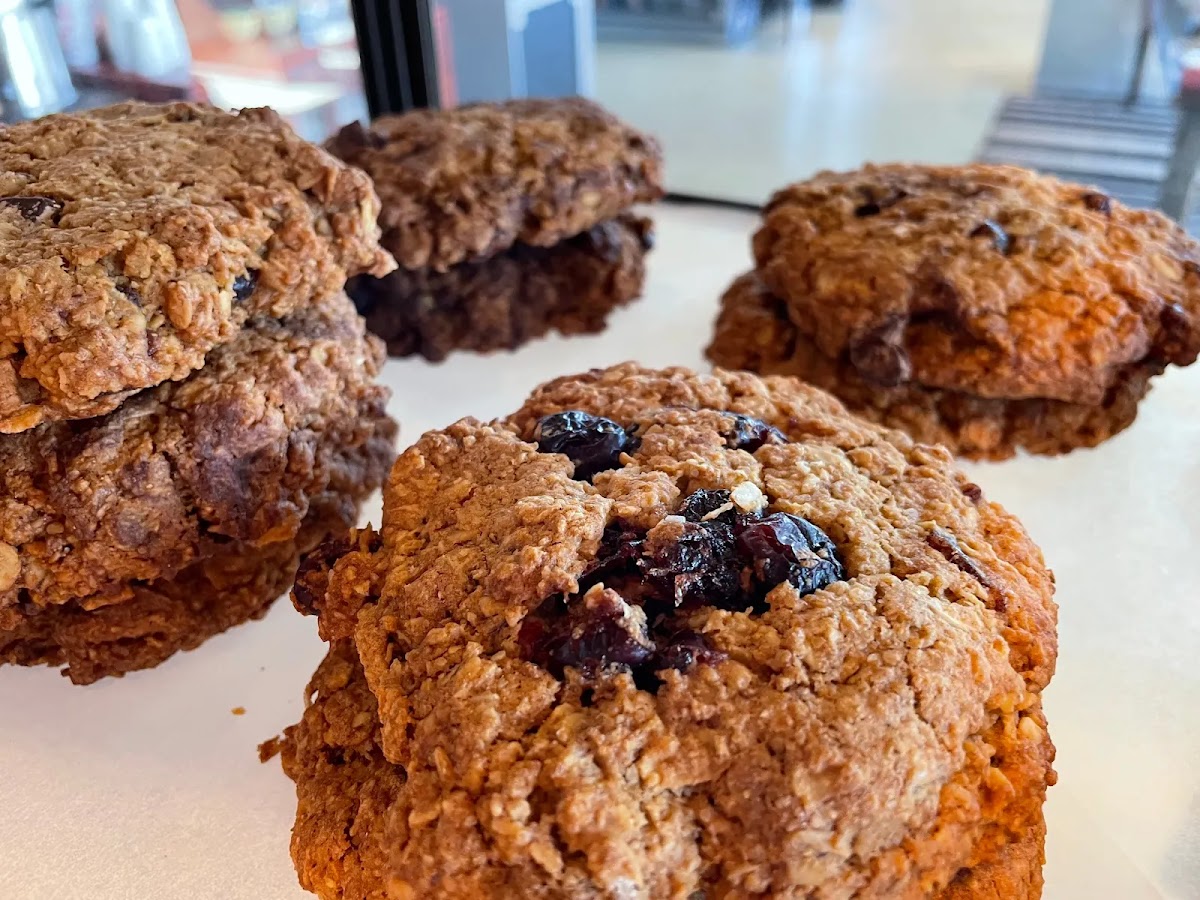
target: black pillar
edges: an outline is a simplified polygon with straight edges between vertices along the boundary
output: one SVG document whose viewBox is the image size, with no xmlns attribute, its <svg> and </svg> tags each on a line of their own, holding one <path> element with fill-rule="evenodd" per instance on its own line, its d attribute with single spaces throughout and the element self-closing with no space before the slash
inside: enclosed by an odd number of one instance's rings
<svg viewBox="0 0 1200 900">
<path fill-rule="evenodd" d="M 430 0 L 351 0 L 367 104 L 372 119 L 386 113 L 438 105 L 438 93 Z"/>
</svg>

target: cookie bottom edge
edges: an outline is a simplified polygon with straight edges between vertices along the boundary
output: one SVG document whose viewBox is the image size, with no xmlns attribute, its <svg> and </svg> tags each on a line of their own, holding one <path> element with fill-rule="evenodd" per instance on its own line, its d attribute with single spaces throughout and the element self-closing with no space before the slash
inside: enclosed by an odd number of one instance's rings
<svg viewBox="0 0 1200 900">
<path fill-rule="evenodd" d="M 1014 456 L 1019 449 L 1039 455 L 1056 455 L 1100 444 L 1128 427 L 1136 418 L 1138 402 L 1148 393 L 1151 379 L 1162 372 L 1163 366 L 1148 361 L 1126 367 L 1102 404 L 1095 406 L 1045 399 L 1008 400 L 987 398 L 908 383 L 893 387 L 878 386 L 865 380 L 848 362 L 827 357 L 789 321 L 785 304 L 769 293 L 752 272 L 737 279 L 722 298 L 721 308 L 706 356 L 722 368 L 747 370 L 764 375 L 793 376 L 835 395 L 850 410 L 873 421 L 905 432 L 918 442 L 943 444 L 957 455 L 976 460 L 1002 460 Z"/>
</svg>

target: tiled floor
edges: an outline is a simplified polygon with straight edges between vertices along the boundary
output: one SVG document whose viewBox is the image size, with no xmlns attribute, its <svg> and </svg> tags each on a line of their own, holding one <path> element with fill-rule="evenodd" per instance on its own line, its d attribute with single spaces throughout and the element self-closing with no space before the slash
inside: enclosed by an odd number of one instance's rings
<svg viewBox="0 0 1200 900">
<path fill-rule="evenodd" d="M 631 121 L 659 135 L 666 147 L 669 186 L 672 190 L 758 202 L 783 183 L 825 168 L 848 168 L 869 160 L 967 161 L 974 155 L 1002 95 L 1029 90 L 1037 67 L 1048 0 L 1008 0 L 1002 3 L 965 3 L 960 0 L 848 0 L 843 4 L 798 15 L 787 43 L 779 22 L 772 23 L 754 43 L 737 49 L 685 45 L 600 43 L 597 55 L 597 98 Z"/>
</svg>

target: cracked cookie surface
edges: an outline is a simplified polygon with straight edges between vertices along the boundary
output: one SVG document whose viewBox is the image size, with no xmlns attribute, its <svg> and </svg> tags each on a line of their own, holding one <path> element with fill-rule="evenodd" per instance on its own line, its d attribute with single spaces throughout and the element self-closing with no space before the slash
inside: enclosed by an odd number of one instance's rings
<svg viewBox="0 0 1200 900">
<path fill-rule="evenodd" d="M 624 124 L 592 101 L 574 97 L 553 100 L 527 99 L 466 105 L 450 110 L 421 110 L 380 117 L 367 128 L 354 122 L 326 143 L 331 152 L 372 175 L 382 201 L 383 244 L 404 268 L 443 271 L 457 263 L 487 258 L 519 242 L 546 248 L 619 215 L 635 203 L 654 200 L 662 195 L 661 152 L 653 138 Z"/>
<path fill-rule="evenodd" d="M 385 273 L 395 264 L 378 246 L 378 199 L 367 176 L 301 139 L 270 109 L 247 109 L 235 114 L 200 105 L 127 103 L 80 113 L 61 114 L 3 128 L 0 141 L 0 433 L 22 432 L 44 422 L 108 414 L 134 392 L 183 377 L 202 366 L 209 351 L 234 339 L 245 322 L 256 316 L 282 317 L 310 302 L 339 294 L 348 276 L 362 272 Z"/>
<path fill-rule="evenodd" d="M 1200 245 L 1159 212 L 1131 209 L 1094 190 L 1012 167 L 981 165 L 951 167 L 872 165 L 847 173 L 827 172 L 779 191 L 766 206 L 753 246 L 759 272 L 771 293 L 787 302 L 798 329 L 831 360 L 846 357 L 862 379 L 886 388 L 907 382 L 995 399 L 1042 399 L 1097 406 L 1131 368 L 1191 364 L 1200 350 Z"/>
<path fill-rule="evenodd" d="M 1056 649 L 1052 577 L 1020 524 L 954 469 L 948 454 L 849 416 L 835 399 L 787 379 L 626 366 L 551 381 L 506 423 L 463 422 L 425 435 L 401 457 L 386 488 L 383 528 L 316 551 L 303 566 L 294 599 L 318 620 L 332 651 L 314 681 L 304 719 L 282 742 L 283 758 L 301 799 L 292 849 L 305 886 L 324 897 L 900 897 L 991 898 L 1005 881 L 1031 899 L 1040 895 L 1041 805 L 1055 774 L 1039 695 L 1053 673 Z"/>
</svg>

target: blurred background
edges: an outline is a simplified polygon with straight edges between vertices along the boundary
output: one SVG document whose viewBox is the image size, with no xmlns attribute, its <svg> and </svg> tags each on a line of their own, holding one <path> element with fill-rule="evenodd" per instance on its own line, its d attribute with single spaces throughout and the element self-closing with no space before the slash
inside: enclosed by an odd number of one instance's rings
<svg viewBox="0 0 1200 900">
<path fill-rule="evenodd" d="M 957 163 L 974 159 L 1013 162 L 1094 184 L 1135 205 L 1156 205 L 1187 220 L 1188 198 L 1200 151 L 1200 125 L 1193 124 L 1193 92 L 1200 93 L 1200 61 L 1192 49 L 1200 22 L 1200 0 L 1006 0 L 1000 4 L 950 0 L 226 0 L 0 0 L 0 116 L 9 121 L 131 97 L 153 100 L 188 97 L 230 107 L 273 105 L 309 139 L 321 140 L 344 123 L 388 110 L 525 96 L 588 95 L 661 138 L 669 161 L 668 183 L 672 192 L 739 204 L 760 204 L 774 188 L 824 168 L 850 168 L 870 159 Z"/>
</svg>

